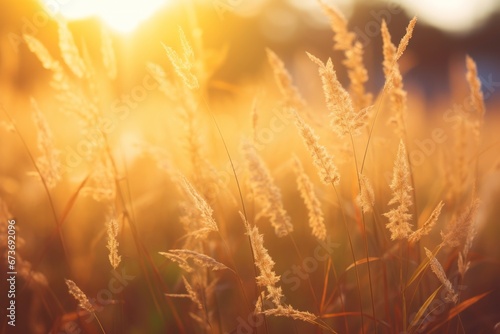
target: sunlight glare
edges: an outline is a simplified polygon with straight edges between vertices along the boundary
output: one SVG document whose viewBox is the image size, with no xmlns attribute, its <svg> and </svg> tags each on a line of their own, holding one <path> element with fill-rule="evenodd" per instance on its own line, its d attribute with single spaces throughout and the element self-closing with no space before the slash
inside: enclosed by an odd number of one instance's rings
<svg viewBox="0 0 500 334">
<path fill-rule="evenodd" d="M 477 26 L 481 21 L 485 19 L 496 9 L 498 9 L 498 4 L 497 0 L 478 0 L 474 1 L 466 0 L 413 0 L 402 3 L 411 15 L 416 15 L 422 21 L 446 31 L 453 32 L 464 32 Z"/>
<path fill-rule="evenodd" d="M 162 7 L 171 2 L 171 0 L 72 0 L 60 6 L 59 10 L 62 15 L 69 20 L 80 19 L 95 16 L 99 18 L 112 28 L 120 32 L 125 33 L 133 31 L 142 22 L 149 18 L 155 12 Z M 47 8 L 53 0 L 41 0 Z"/>
</svg>

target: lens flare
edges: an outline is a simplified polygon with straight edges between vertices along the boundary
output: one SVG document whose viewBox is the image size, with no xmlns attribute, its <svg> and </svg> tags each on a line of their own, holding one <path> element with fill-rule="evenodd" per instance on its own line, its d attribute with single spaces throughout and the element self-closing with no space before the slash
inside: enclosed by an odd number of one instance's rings
<svg viewBox="0 0 500 334">
<path fill-rule="evenodd" d="M 420 20 L 445 31 L 454 32 L 458 33 L 467 31 L 474 28 L 484 21 L 494 11 L 499 9 L 499 5 L 497 0 L 480 0 L 476 1 L 462 0 L 442 0 L 438 1 L 426 0 L 412 0 L 403 3 L 403 5 L 411 15 L 416 15 Z"/>
<path fill-rule="evenodd" d="M 67 19 L 81 19 L 89 17 L 98 17 L 113 29 L 120 32 L 125 33 L 131 32 L 135 29 L 144 21 L 153 15 L 156 11 L 170 3 L 170 0 L 74 0 L 59 4 L 56 7 L 53 0 L 41 0 L 46 8 L 54 12 L 58 12 Z"/>
</svg>

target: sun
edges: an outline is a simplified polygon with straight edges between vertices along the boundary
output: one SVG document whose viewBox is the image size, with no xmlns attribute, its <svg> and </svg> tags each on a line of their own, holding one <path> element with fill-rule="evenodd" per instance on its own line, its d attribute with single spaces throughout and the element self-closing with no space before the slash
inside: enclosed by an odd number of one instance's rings
<svg viewBox="0 0 500 334">
<path fill-rule="evenodd" d="M 155 12 L 159 9 L 169 4 L 173 0 L 73 0 L 66 1 L 57 8 L 57 12 L 69 20 L 80 19 L 94 16 L 99 18 L 113 29 L 123 33 L 127 33 L 132 31 L 139 26 L 140 23 L 148 19 Z M 54 0 L 41 0 L 44 5 L 48 8 L 53 4 Z"/>
</svg>

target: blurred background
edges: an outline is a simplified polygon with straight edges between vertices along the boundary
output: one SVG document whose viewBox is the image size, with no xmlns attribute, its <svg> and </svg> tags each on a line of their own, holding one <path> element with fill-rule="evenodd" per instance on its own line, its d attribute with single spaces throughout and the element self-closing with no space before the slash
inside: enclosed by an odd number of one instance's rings
<svg viewBox="0 0 500 334">
<path fill-rule="evenodd" d="M 2 74 L 0 84 L 3 103 L 9 99 L 9 90 L 30 95 L 46 75 L 21 41 L 21 32 L 33 34 L 49 46 L 57 45 L 57 32 L 55 24 L 48 18 L 62 16 L 70 20 L 70 28 L 75 33 L 77 43 L 85 42 L 93 56 L 99 45 L 99 25 L 104 24 L 112 30 L 119 51 L 120 83 L 124 88 L 137 80 L 146 62 L 164 60 L 165 56 L 161 43 L 174 46 L 177 42 L 177 28 L 197 24 L 202 30 L 203 40 L 207 47 L 217 50 L 227 48 L 226 62 L 213 74 L 214 79 L 230 83 L 236 83 L 258 75 L 264 60 L 264 48 L 269 47 L 282 56 L 292 71 L 294 63 L 305 60 L 305 50 L 335 59 L 341 56 L 332 50 L 330 41 L 332 36 L 328 20 L 316 1 L 282 0 L 146 0 L 142 1 L 24 0 L 4 0 L 0 5 L 0 69 Z M 497 60 L 500 55 L 500 2 L 493 0 L 470 1 L 466 0 L 453 0 L 433 1 L 429 0 L 383 1 L 330 0 L 326 2 L 336 5 L 346 16 L 352 29 L 366 48 L 365 63 L 369 70 L 371 90 L 376 91 L 382 83 L 380 21 L 385 18 L 396 42 L 402 36 L 409 19 L 415 15 L 420 19 L 405 59 L 405 82 L 410 86 L 418 86 L 431 98 L 452 90 L 457 80 L 453 77 L 454 67 L 462 67 L 465 54 L 471 55 L 478 63 L 479 73 L 483 81 L 500 81 L 500 68 Z M 307 92 L 307 81 L 296 80 L 304 83 L 303 87 Z M 196 23 L 193 18 L 192 10 L 196 11 Z M 343 75 L 340 65 L 338 71 Z"/>
<path fill-rule="evenodd" d="M 134 205 L 141 219 L 140 234 L 152 254 L 179 246 L 184 235 L 178 219 L 178 195 L 170 179 L 156 168 L 152 159 L 144 159 L 133 143 L 143 141 L 165 148 L 170 154 L 176 168 L 193 172 L 184 146 L 178 144 L 185 138 L 184 125 L 174 97 L 170 101 L 156 88 L 138 103 L 126 101 L 135 88 L 149 84 L 147 63 L 160 63 L 172 77 L 173 71 L 162 44 L 181 50 L 178 27 L 184 30 L 195 51 L 195 57 L 204 57 L 207 77 L 203 81 L 213 112 L 217 116 L 231 152 L 236 156 L 242 133 L 251 133 L 250 112 L 254 98 L 259 97 L 263 125 L 274 114 L 279 94 L 266 57 L 266 48 L 273 49 L 282 60 L 312 110 L 320 112 L 325 107 L 316 67 L 306 56 L 306 50 L 324 60 L 331 57 L 340 80 L 346 87 L 348 83 L 342 52 L 333 50 L 333 35 L 329 21 L 315 0 L 0 0 L 0 103 L 15 121 L 28 146 L 36 153 L 37 130 L 32 120 L 30 97 L 35 97 L 53 130 L 55 145 L 63 151 L 63 163 L 71 165 L 75 158 L 81 160 L 52 193 L 57 211 L 62 212 L 70 196 L 95 166 L 94 161 L 85 159 L 80 146 L 87 138 L 79 132 L 78 122 L 60 113 L 50 82 L 51 74 L 28 48 L 21 34 L 31 34 L 42 42 L 54 58 L 61 61 L 57 20 L 66 20 L 81 53 L 91 61 L 96 71 L 96 93 L 108 104 L 129 105 L 130 116 L 118 122 L 109 137 L 113 153 L 128 165 Z M 467 294 L 471 296 L 498 287 L 500 248 L 498 241 L 498 201 L 500 189 L 498 170 L 498 122 L 493 120 L 500 103 L 500 2 L 496 0 L 413 0 L 397 1 L 323 0 L 340 9 L 365 49 L 365 63 L 370 77 L 366 88 L 376 96 L 383 85 L 381 22 L 385 18 L 395 44 L 399 42 L 410 19 L 417 15 L 418 23 L 400 65 L 408 95 L 413 136 L 418 139 L 428 138 L 431 129 L 425 118 L 436 120 L 435 128 L 445 125 L 440 116 L 456 103 L 461 104 L 469 92 L 465 78 L 465 56 L 470 55 L 476 62 L 487 109 L 484 143 L 492 144 L 482 166 L 484 171 L 494 171 L 482 179 L 487 206 L 482 218 L 486 223 L 477 241 L 475 259 L 481 268 L 470 277 L 481 277 L 481 286 L 470 284 Z M 44 273 L 66 310 L 74 309 L 75 302 L 67 293 L 63 277 L 77 277 L 85 290 L 94 293 L 109 281 L 105 273 L 108 269 L 103 226 L 105 206 L 87 197 L 79 197 L 69 215 L 64 231 L 71 261 L 65 260 L 58 243 L 48 241 L 54 227 L 45 191 L 38 180 L 26 174 L 34 169 L 25 148 L 15 135 L 4 131 L 0 138 L 0 194 L 19 221 L 25 243 L 21 251 L 27 259 L 36 260 L 41 243 L 49 249 L 38 270 Z M 304 218 L 307 214 L 294 206 L 298 201 L 292 173 L 286 170 L 290 152 L 302 145 L 293 126 L 287 123 L 287 129 L 274 136 L 260 152 L 267 160 L 284 194 L 286 204 Z M 142 276 L 126 291 L 128 300 L 138 300 L 137 304 L 127 303 L 122 322 L 134 333 L 144 333 L 143 323 L 151 324 L 150 333 L 161 332 Z M 215 166 L 230 176 L 230 191 L 237 193 L 224 150 L 210 118 L 200 107 L 199 131 L 208 156 Z M 448 142 L 437 150 L 418 172 L 422 207 L 439 195 L 436 168 L 442 153 L 450 149 L 452 143 Z M 466 328 L 492 328 L 498 321 L 500 292 L 496 290 L 479 308 L 467 312 Z M 47 315 L 47 309 L 27 293 L 22 300 L 26 313 L 42 319 L 40 329 L 25 324 L 20 333 L 44 333 L 57 315 Z M 110 81 L 104 73 L 101 50 L 102 26 L 109 32 L 116 55 L 117 77 Z M 121 250 L 127 270 L 140 274 L 133 242 L 125 232 Z M 234 244 L 242 243 L 243 231 L 228 223 L 237 220 L 237 201 L 229 195 L 226 203 L 234 211 L 226 226 Z M 155 257 L 169 286 L 179 288 L 179 271 Z M 287 245 L 274 239 L 272 229 L 263 226 L 263 231 L 276 254 Z M 373 143 L 385 152 L 391 141 L 385 134 L 390 132 L 380 121 L 380 140 Z M 380 175 L 391 174 L 392 157 L 376 163 Z M 331 148 L 337 143 L 330 133 L 320 133 Z M 278 271 L 287 269 L 288 257 L 284 253 Z M 377 186 L 387 192 L 387 180 L 381 177 Z M 321 199 L 332 205 L 332 199 L 320 191 Z M 314 244 L 313 238 L 304 237 L 303 245 Z M 349 264 L 344 253 L 337 260 Z M 184 302 L 179 309 L 189 310 L 188 302 Z M 0 121 L 6 120 L 2 111 Z M 306 236 L 307 227 L 301 227 Z"/>
</svg>

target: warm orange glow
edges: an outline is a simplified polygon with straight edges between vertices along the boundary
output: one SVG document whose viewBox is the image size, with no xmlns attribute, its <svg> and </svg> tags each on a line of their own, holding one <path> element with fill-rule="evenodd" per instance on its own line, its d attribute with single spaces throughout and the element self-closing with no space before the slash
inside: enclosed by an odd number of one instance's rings
<svg viewBox="0 0 500 334">
<path fill-rule="evenodd" d="M 498 6 L 498 2 L 494 0 L 484 0 L 472 2 L 467 0 L 443 0 L 439 1 L 423 0 L 414 0 L 405 2 L 404 6 L 412 15 L 416 15 L 425 22 L 446 31 L 455 32 L 463 32 L 475 27 L 483 20 L 489 16 Z"/>
<path fill-rule="evenodd" d="M 497 40 L 500 27 L 494 7 L 498 0 L 0 0 L 0 277 L 0 334 L 21 333 L 93 334 L 183 333 L 312 333 L 335 334 L 500 333 L 500 223 L 500 60 Z"/>
<path fill-rule="evenodd" d="M 134 30 L 142 22 L 148 19 L 157 10 L 171 2 L 171 0 L 123 0 L 119 1 L 115 0 L 72 0 L 58 8 L 63 16 L 69 19 L 78 19 L 95 16 L 99 18 L 112 28 L 120 32 L 126 33 Z M 50 4 L 51 0 L 41 0 L 48 7 Z"/>
</svg>

